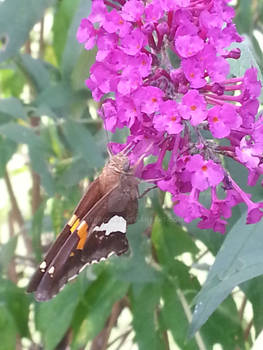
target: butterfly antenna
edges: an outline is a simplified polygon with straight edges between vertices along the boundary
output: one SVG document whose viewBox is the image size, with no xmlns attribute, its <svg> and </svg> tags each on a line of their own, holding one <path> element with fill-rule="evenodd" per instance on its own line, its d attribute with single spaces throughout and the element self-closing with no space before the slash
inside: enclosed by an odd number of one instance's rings
<svg viewBox="0 0 263 350">
<path fill-rule="evenodd" d="M 142 160 L 145 158 L 148 152 L 152 147 L 154 143 L 155 142 L 151 142 L 145 151 L 144 153 L 143 151 L 143 153 L 136 162 L 133 167 L 134 171 L 136 172 L 137 169 Z"/>
<path fill-rule="evenodd" d="M 107 152 L 109 156 L 110 159 L 111 157 L 112 159 L 113 155 L 112 151 L 109 146 L 110 142 L 109 134 L 107 129 L 104 129 L 106 134 L 107 144 Z"/>
<path fill-rule="evenodd" d="M 120 152 L 126 156 L 134 149 L 135 145 L 130 143 Z"/>
</svg>

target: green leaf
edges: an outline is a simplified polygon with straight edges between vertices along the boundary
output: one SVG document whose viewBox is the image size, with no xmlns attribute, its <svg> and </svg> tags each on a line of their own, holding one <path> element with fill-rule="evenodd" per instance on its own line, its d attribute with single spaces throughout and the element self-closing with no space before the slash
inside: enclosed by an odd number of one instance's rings
<svg viewBox="0 0 263 350">
<path fill-rule="evenodd" d="M 201 329 L 200 333 L 204 342 L 206 343 L 208 349 L 212 348 L 216 343 L 221 345 L 222 349 L 239 349 L 245 350 L 246 348 L 244 340 L 244 335 L 237 308 L 233 299 L 230 295 L 217 309 Z"/>
<path fill-rule="evenodd" d="M 11 262 L 12 258 L 13 258 L 17 243 L 17 236 L 14 236 L 9 239 L 7 243 L 3 244 L 0 245 L 0 271 L 5 273 L 6 272 L 10 262 Z"/>
<path fill-rule="evenodd" d="M 29 153 L 32 166 L 33 170 L 38 173 L 41 179 L 41 182 L 46 191 L 49 196 L 53 195 L 55 191 L 55 184 L 51 174 L 48 167 L 48 164 L 44 157 L 45 155 L 42 151 L 41 147 L 37 147 L 39 146 L 31 143 L 29 145 Z"/>
<path fill-rule="evenodd" d="M 55 85 L 49 86 L 38 95 L 34 103 L 38 108 L 42 108 L 50 109 L 54 112 L 57 117 L 61 118 L 61 117 L 65 118 L 69 116 L 70 112 L 71 105 L 74 101 L 74 97 L 73 92 L 69 83 L 65 81 L 60 81 Z"/>
<path fill-rule="evenodd" d="M 68 119 L 63 125 L 63 130 L 67 140 L 70 146 L 76 155 L 80 156 L 84 159 L 90 163 L 90 167 L 94 167 L 99 168 L 103 166 L 104 162 L 103 155 L 102 157 L 102 152 L 99 148 L 95 143 L 93 137 L 90 133 L 88 129 L 82 125 Z"/>
<path fill-rule="evenodd" d="M 40 149 L 44 152 L 48 149 L 47 148 L 38 135 L 36 135 L 34 131 L 27 127 L 14 123 L 10 123 L 0 126 L 0 134 L 12 140 L 17 143 L 27 144 L 38 147 Z"/>
<path fill-rule="evenodd" d="M 262 81 L 262 76 L 261 71 L 258 64 L 251 40 L 247 35 L 243 35 L 244 40 L 240 43 L 235 43 L 231 44 L 230 49 L 239 48 L 240 48 L 241 52 L 241 56 L 239 60 L 229 60 L 230 68 L 230 72 L 236 76 L 238 77 L 243 76 L 246 70 L 252 67 L 256 68 L 258 72 L 258 79 Z M 261 93 L 261 97 L 262 99 L 262 95 Z"/>
<path fill-rule="evenodd" d="M 0 62 L 5 60 L 16 54 L 19 49 L 24 43 L 27 39 L 30 31 L 35 23 L 39 21 L 43 15 L 45 9 L 54 2 L 51 0 L 44 0 L 40 1 L 30 0 L 10 0 L 0 2 L 0 38 L 4 38 L 5 42 L 5 46 L 0 53 Z"/>
<path fill-rule="evenodd" d="M 16 327 L 16 331 L 23 337 L 28 337 L 29 335 L 28 325 L 29 305 L 29 298 L 22 289 L 18 287 L 10 281 L 1 278 L 0 283 L 0 305 L 4 305 L 8 311 L 8 312 L 13 319 L 13 323 Z M 1 340 L 0 344 L 3 341 Z"/>
<path fill-rule="evenodd" d="M 51 350 L 55 348 L 55 347 L 63 337 L 71 323 L 72 319 L 74 313 L 81 296 L 81 286 L 79 278 L 78 280 L 71 284 L 66 286 L 64 290 L 58 294 L 55 298 L 49 301 L 37 304 L 36 307 L 36 325 L 37 329 L 41 332 L 45 346 L 43 347 L 47 350 Z"/>
<path fill-rule="evenodd" d="M 1 66 L 1 76 L 0 85 L 1 93 L 3 97 L 15 96 L 19 96 L 22 92 L 24 87 L 25 81 L 24 77 L 21 72 L 17 70 L 15 66 L 7 64 L 6 68 L 5 68 Z"/>
<path fill-rule="evenodd" d="M 113 304 L 120 299 L 126 294 L 128 288 L 128 284 L 122 281 L 117 280 L 113 274 L 106 268 L 105 268 L 96 280 L 89 286 L 80 303 L 76 311 L 73 323 L 76 336 L 75 343 L 85 344 L 99 333 L 103 327 L 111 311 Z"/>
<path fill-rule="evenodd" d="M 97 52 L 95 48 L 91 50 L 82 50 L 74 67 L 72 74 L 72 84 L 75 90 L 78 90 L 85 89 L 85 81 L 89 78 L 90 74 L 90 69 L 93 64 L 94 64 Z M 87 88 L 85 90 L 89 91 Z"/>
<path fill-rule="evenodd" d="M 0 350 L 9 350 L 14 349 L 16 348 L 16 344 L 17 330 L 14 320 L 11 314 L 5 305 L 6 304 L 0 304 L 0 335 L 1 339 L 0 346 Z"/>
<path fill-rule="evenodd" d="M 256 331 L 256 335 L 259 335 L 263 328 L 263 315 L 262 311 L 263 305 L 262 293 L 263 287 L 263 276 L 259 276 L 255 278 L 245 282 L 240 285 L 241 290 L 245 293 L 246 296 L 252 304 L 253 312 L 253 324 L 255 328 Z"/>
<path fill-rule="evenodd" d="M 223 300 L 227 297 L 234 287 L 243 282 L 253 278 L 263 273 L 263 257 L 262 253 L 263 247 L 263 238 L 262 234 L 263 228 L 263 222 L 251 225 L 246 225 L 245 222 L 246 213 L 241 218 L 232 229 L 229 233 L 224 242 L 209 273 L 206 281 L 195 301 L 196 305 L 192 323 L 190 329 L 190 335 L 194 334 L 205 322 Z"/>
<path fill-rule="evenodd" d="M 59 2 L 57 11 L 55 13 L 53 26 L 54 38 L 53 43 L 56 56 L 59 62 L 61 62 L 63 52 L 66 42 L 70 25 L 71 25 L 72 19 L 79 4 L 79 0 L 74 1 L 70 0 L 63 0 Z"/>
<path fill-rule="evenodd" d="M 252 2 L 245 0 L 241 0 L 238 2 L 238 6 L 236 11 L 235 22 L 237 26 L 238 33 L 241 34 L 245 33 L 249 34 L 252 32 L 253 28 L 252 6 Z"/>
<path fill-rule="evenodd" d="M 2 113 L 14 118 L 19 118 L 26 119 L 27 115 L 23 106 L 20 100 L 16 98 L 12 97 L 4 99 L 0 99 L 0 113 Z"/>
<path fill-rule="evenodd" d="M 41 258 L 42 258 L 41 239 L 41 235 L 43 228 L 43 223 L 44 213 L 46 206 L 46 201 L 43 201 L 38 208 L 35 213 L 32 220 L 31 227 L 32 244 L 34 249 L 34 253 L 37 261 L 40 262 Z"/>
<path fill-rule="evenodd" d="M 135 339 L 138 344 L 139 349 L 143 349 L 160 350 L 165 349 L 165 347 L 157 317 L 157 310 L 159 306 L 161 294 L 161 290 L 160 285 L 156 284 L 143 284 L 140 286 L 136 285 L 135 288 L 133 285 L 131 296 L 131 308 L 133 315 L 133 325 L 135 333 Z"/>
<path fill-rule="evenodd" d="M 25 75 L 26 77 L 31 83 L 37 93 L 41 92 L 49 87 L 51 83 L 51 73 L 58 75 L 59 74 L 55 67 L 39 59 L 32 58 L 30 55 L 24 54 L 20 54 L 16 60 L 16 62 L 19 67 Z"/>
<path fill-rule="evenodd" d="M 90 12 L 91 6 L 91 1 L 83 0 L 79 0 L 79 5 L 75 13 L 70 26 L 67 33 L 68 33 L 67 40 L 63 54 L 62 67 L 63 77 L 70 77 L 71 74 L 82 50 L 82 46 L 76 39 L 76 34 L 82 18 L 87 17 Z"/>
<path fill-rule="evenodd" d="M 52 224 L 54 229 L 55 235 L 58 235 L 60 232 L 63 226 L 63 213 L 65 209 L 63 205 L 63 202 L 60 197 L 54 197 L 52 201 L 52 207 L 51 212 Z"/>
<path fill-rule="evenodd" d="M 71 187 L 75 185 L 80 183 L 81 180 L 88 176 L 92 173 L 94 173 L 94 167 L 91 167 L 91 165 L 88 161 L 88 160 L 81 158 L 83 157 L 77 156 L 79 157 L 74 157 L 72 162 L 69 167 L 65 170 L 59 178 L 59 184 L 64 186 L 65 187 Z"/>
<path fill-rule="evenodd" d="M 3 177 L 5 173 L 6 166 L 8 162 L 16 150 L 17 148 L 16 143 L 11 140 L 3 138 L 0 134 L 0 177 Z"/>
<path fill-rule="evenodd" d="M 175 257 L 185 252 L 188 252 L 194 255 L 198 253 L 198 249 L 190 236 L 188 232 L 184 231 L 180 225 L 173 221 L 160 209 L 158 213 L 160 215 L 155 217 L 154 223 L 152 231 L 152 240 L 158 255 L 159 261 L 164 264 L 173 264 Z"/>
<path fill-rule="evenodd" d="M 45 189 L 49 195 L 53 194 L 55 189 L 54 186 L 54 182 L 46 163 L 45 157 L 48 152 L 47 145 L 42 141 L 41 137 L 37 135 L 30 129 L 21 125 L 13 123 L 9 123 L 4 125 L 0 126 L 0 135 L 3 135 L 8 138 L 17 143 L 24 143 L 28 145 L 29 149 L 29 153 L 33 169 L 40 175 L 42 183 Z"/>
<path fill-rule="evenodd" d="M 195 350 L 199 349 L 197 345 L 193 339 L 191 340 L 187 339 L 189 323 L 187 316 L 189 317 L 190 306 L 187 305 L 187 301 L 183 294 L 182 290 L 178 289 L 178 285 L 173 281 L 165 279 L 162 287 L 162 296 L 164 304 L 160 312 L 162 328 L 165 330 L 170 330 L 173 336 L 174 340 L 182 349 L 187 350 Z M 187 307 L 189 310 L 186 310 Z"/>
</svg>

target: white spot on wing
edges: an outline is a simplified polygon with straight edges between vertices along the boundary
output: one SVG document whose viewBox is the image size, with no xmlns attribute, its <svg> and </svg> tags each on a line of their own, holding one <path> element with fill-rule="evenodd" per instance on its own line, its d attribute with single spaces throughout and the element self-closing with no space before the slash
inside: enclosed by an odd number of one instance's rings
<svg viewBox="0 0 263 350">
<path fill-rule="evenodd" d="M 41 272 L 45 272 L 45 270 L 47 266 L 46 262 L 44 260 L 40 265 L 39 267 L 41 271 Z"/>
<path fill-rule="evenodd" d="M 115 254 L 115 253 L 116 252 L 112 251 L 107 255 L 107 259 L 108 258 Z"/>
<path fill-rule="evenodd" d="M 126 226 L 127 228 L 126 220 L 121 216 L 114 215 L 107 223 L 103 223 L 99 226 L 94 227 L 94 231 L 105 231 L 105 236 L 109 235 L 113 232 L 119 232 L 126 233 Z"/>
<path fill-rule="evenodd" d="M 89 263 L 84 264 L 81 268 L 80 267 L 79 273 L 83 271 L 88 264 L 89 266 Z M 76 275 L 75 274 L 75 276 L 76 276 Z"/>
<path fill-rule="evenodd" d="M 48 274 L 49 273 L 52 278 L 55 270 L 55 267 L 53 266 L 48 270 Z"/>
</svg>

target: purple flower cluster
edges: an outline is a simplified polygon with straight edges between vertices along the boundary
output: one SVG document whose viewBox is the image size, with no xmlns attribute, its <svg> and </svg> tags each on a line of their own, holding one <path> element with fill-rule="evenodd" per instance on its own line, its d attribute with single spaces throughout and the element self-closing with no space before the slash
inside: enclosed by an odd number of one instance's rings
<svg viewBox="0 0 263 350">
<path fill-rule="evenodd" d="M 154 0 L 150 1 L 136 0 L 93 0 L 91 14 L 82 20 L 77 33 L 77 39 L 88 51 L 96 45 L 98 49 L 95 62 L 90 71 L 90 76 L 86 84 L 92 92 L 94 100 L 101 102 L 100 114 L 108 131 L 115 132 L 116 128 L 128 128 L 130 132 L 125 145 L 112 144 L 113 151 L 118 152 L 129 145 L 132 149 L 130 159 L 133 164 L 150 155 L 157 157 L 153 163 L 138 167 L 140 177 L 147 181 L 156 183 L 162 191 L 169 191 L 172 195 L 175 214 L 183 217 L 186 223 L 199 218 L 198 227 L 225 233 L 226 221 L 231 215 L 232 207 L 242 202 L 248 207 L 247 223 L 254 223 L 261 220 L 263 203 L 254 203 L 248 194 L 241 189 L 224 167 L 224 157 L 230 157 L 248 169 L 248 184 L 254 186 L 263 171 L 263 118 L 257 115 L 261 85 L 257 78 L 256 68 L 249 68 L 242 77 L 230 76 L 229 60 L 240 58 L 240 49 L 228 49 L 231 43 L 242 41 L 232 21 L 234 14 L 234 9 L 227 5 L 228 0 Z M 211 202 L 209 209 L 200 202 L 201 191 L 210 190 Z M 219 188 L 223 189 L 225 195 L 219 195 Z"/>
</svg>

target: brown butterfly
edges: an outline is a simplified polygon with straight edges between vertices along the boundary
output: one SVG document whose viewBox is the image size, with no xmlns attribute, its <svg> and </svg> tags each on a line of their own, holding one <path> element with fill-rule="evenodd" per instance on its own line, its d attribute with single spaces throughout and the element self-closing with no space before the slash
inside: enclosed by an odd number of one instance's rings
<svg viewBox="0 0 263 350">
<path fill-rule="evenodd" d="M 73 279 L 86 265 L 101 261 L 106 259 L 113 254 L 120 255 L 124 253 L 128 250 L 128 241 L 126 237 L 126 225 L 135 223 L 137 215 L 138 205 L 138 180 L 134 174 L 134 168 L 130 168 L 129 158 L 122 152 L 111 157 L 99 176 L 89 186 L 76 208 L 73 215 L 67 223 L 48 252 L 31 279 L 27 291 L 34 292 L 36 300 L 41 301 L 49 300 L 57 294 L 69 280 Z"/>
</svg>

